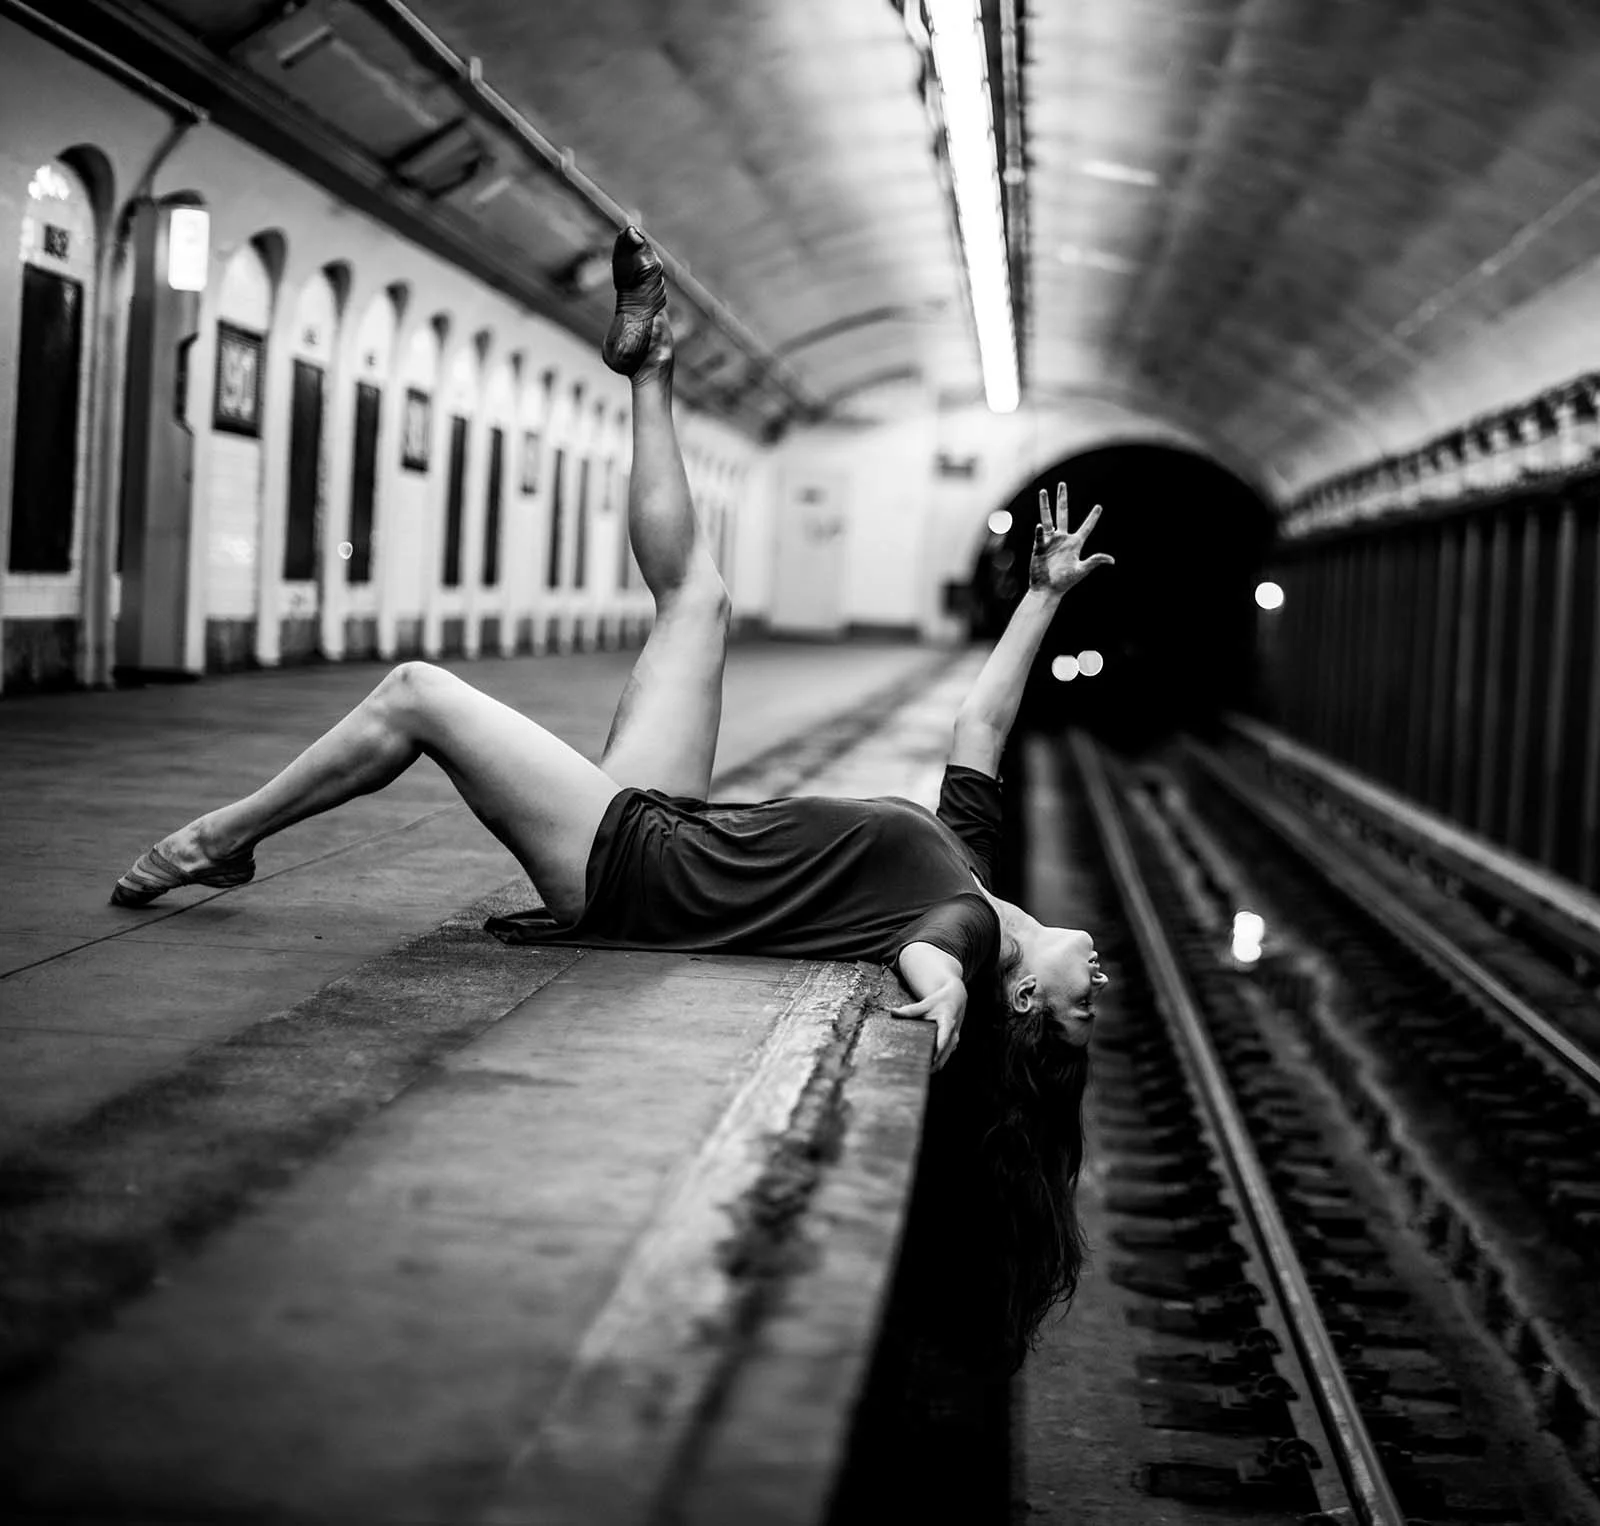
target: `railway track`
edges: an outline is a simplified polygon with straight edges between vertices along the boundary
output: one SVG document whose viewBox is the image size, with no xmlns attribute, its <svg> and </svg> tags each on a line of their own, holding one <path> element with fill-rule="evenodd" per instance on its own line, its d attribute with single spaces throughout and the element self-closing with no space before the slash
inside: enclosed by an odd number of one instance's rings
<svg viewBox="0 0 1600 1526">
<path fill-rule="evenodd" d="M 1083 787 L 1066 791 L 1097 833 L 1106 859 L 1105 908 L 1125 927 L 1122 990 L 1097 1035 L 1099 1151 L 1108 1161 L 1110 1244 L 1101 1249 L 1110 1277 L 1138 1298 L 1129 1315 L 1150 1334 L 1137 1369 L 1145 1421 L 1161 1442 L 1139 1463 L 1146 1492 L 1233 1509 L 1240 1519 L 1559 1525 L 1600 1522 L 1599 1323 L 1585 1305 L 1600 1282 L 1592 1191 L 1600 1144 L 1583 1027 L 1526 962 L 1424 911 L 1318 834 L 1214 755 L 1193 749 L 1131 774 L 1076 736 L 1069 757 Z M 1266 919 L 1259 952 L 1230 938 L 1241 907 Z"/>
</svg>

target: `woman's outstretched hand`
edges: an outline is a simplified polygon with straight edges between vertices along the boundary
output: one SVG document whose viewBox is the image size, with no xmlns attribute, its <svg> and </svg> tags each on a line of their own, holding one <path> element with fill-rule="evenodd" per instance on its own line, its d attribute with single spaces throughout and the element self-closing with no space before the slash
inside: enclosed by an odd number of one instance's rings
<svg viewBox="0 0 1600 1526">
<path fill-rule="evenodd" d="M 1102 513 L 1101 505 L 1094 505 L 1076 532 L 1068 530 L 1068 504 L 1066 483 L 1058 483 L 1056 508 L 1052 512 L 1047 491 L 1041 489 L 1039 495 L 1039 523 L 1035 530 L 1030 566 L 1029 587 L 1061 593 L 1073 587 L 1097 567 L 1114 565 L 1114 558 L 1101 552 L 1082 558 L 1082 549 Z"/>
<path fill-rule="evenodd" d="M 936 1071 L 944 1065 L 956 1048 L 967 1002 L 967 992 L 963 981 L 958 978 L 942 984 L 926 997 L 912 1003 L 890 1009 L 891 1016 L 931 1021 L 936 1024 L 936 1049 L 932 1069 Z"/>
</svg>

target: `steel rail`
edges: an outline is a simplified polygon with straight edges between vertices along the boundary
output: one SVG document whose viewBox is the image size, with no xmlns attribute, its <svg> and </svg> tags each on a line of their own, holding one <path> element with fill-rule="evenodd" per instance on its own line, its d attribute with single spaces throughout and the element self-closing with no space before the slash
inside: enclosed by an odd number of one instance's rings
<svg viewBox="0 0 1600 1526">
<path fill-rule="evenodd" d="M 1140 874 L 1124 822 L 1097 748 L 1083 733 L 1074 731 L 1069 739 L 1111 872 L 1145 964 L 1158 1007 L 1166 1019 L 1220 1149 L 1223 1164 L 1244 1213 L 1350 1504 L 1362 1526 L 1405 1526 L 1406 1518 L 1390 1485 L 1376 1447 L 1364 1423 L 1228 1081 L 1223 1072 L 1198 1005 L 1180 969 Z"/>
<path fill-rule="evenodd" d="M 1309 862 L 1340 891 L 1375 914 L 1422 957 L 1487 1001 L 1507 1032 L 1541 1057 L 1554 1061 L 1562 1073 L 1593 1096 L 1600 1097 L 1600 1058 L 1583 1048 L 1486 967 L 1409 907 L 1375 876 L 1342 855 L 1335 856 L 1289 808 L 1252 791 L 1216 753 L 1190 738 L 1185 749 L 1221 787 Z"/>
</svg>

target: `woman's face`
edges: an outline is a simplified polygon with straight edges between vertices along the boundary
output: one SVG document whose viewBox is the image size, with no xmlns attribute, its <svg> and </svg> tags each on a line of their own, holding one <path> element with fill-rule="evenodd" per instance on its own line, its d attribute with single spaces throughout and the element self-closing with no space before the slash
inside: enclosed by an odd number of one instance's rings
<svg viewBox="0 0 1600 1526">
<path fill-rule="evenodd" d="M 1098 992 L 1110 982 L 1100 967 L 1092 938 L 1085 930 L 1046 927 L 1036 946 L 1029 966 L 1037 979 L 1041 996 L 1049 1003 L 1057 1024 L 1070 1045 L 1078 1047 L 1088 1044 L 1094 1020 L 1094 1003 Z"/>
</svg>

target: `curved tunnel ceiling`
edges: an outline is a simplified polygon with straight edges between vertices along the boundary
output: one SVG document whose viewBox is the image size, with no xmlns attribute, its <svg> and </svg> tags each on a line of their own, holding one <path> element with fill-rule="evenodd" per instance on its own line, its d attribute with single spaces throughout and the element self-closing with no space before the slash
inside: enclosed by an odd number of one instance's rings
<svg viewBox="0 0 1600 1526">
<path fill-rule="evenodd" d="M 1187 431 L 1284 488 L 1462 421 L 1450 408 L 1511 400 L 1524 391 L 1565 379 L 1471 341 L 1484 325 L 1598 260 L 1600 235 L 1600 6 L 1575 0 L 1024 0 L 1017 4 L 1027 227 L 1022 344 L 1024 383 L 1036 397 L 1106 396 Z M 803 396 L 862 420 L 914 378 L 926 394 L 966 401 L 982 394 L 953 224 L 918 83 L 925 61 L 890 0 L 539 0 L 416 0 L 412 10 L 457 54 L 483 59 L 483 77 L 663 241 L 781 362 Z M 406 163 L 429 132 L 447 137 L 460 108 L 383 34 L 382 3 L 160 0 L 156 12 L 387 164 Z M 536 262 L 580 330 L 603 325 L 608 292 L 562 282 L 607 230 L 501 154 L 440 195 Z M 704 398 L 736 414 L 750 368 L 704 337 Z M 1418 377 L 1468 349 L 1476 357 L 1443 403 Z"/>
</svg>

